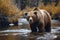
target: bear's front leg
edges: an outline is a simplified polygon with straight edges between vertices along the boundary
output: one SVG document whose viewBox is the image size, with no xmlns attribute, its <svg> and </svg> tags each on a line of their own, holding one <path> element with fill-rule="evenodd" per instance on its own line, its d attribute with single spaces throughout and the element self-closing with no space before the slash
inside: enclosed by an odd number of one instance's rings
<svg viewBox="0 0 60 40">
<path fill-rule="evenodd" d="M 45 27 L 45 32 L 51 32 L 51 22 L 50 22 L 46 24 Z"/>
<path fill-rule="evenodd" d="M 30 24 L 31 31 L 33 32 L 37 32 L 37 29 L 35 25 L 32 25 Z"/>
<path fill-rule="evenodd" d="M 44 32 L 44 23 L 42 21 L 40 24 L 39 22 L 38 29 L 39 34 L 40 33 Z"/>
</svg>

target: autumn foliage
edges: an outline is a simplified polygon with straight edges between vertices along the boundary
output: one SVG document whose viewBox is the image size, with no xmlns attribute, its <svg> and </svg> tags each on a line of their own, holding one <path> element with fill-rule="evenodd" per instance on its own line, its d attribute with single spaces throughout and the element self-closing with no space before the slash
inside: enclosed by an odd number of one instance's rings
<svg viewBox="0 0 60 40">
<path fill-rule="evenodd" d="M 47 4 L 47 6 L 42 5 L 44 4 L 40 5 L 39 6 L 40 9 L 44 9 L 48 11 L 48 12 L 52 12 L 53 15 L 59 12 L 60 14 L 60 1 L 56 7 L 54 2 L 50 3 L 52 4 Z"/>
<path fill-rule="evenodd" d="M 21 12 L 11 1 L 12 0 L 0 0 L 0 14 L 5 14 L 8 18 L 9 21 L 12 22 L 17 20 L 18 18 L 19 17 L 20 17 L 22 13 Z"/>
<path fill-rule="evenodd" d="M 53 15 L 59 12 L 60 14 L 60 1 L 56 7 L 54 2 L 50 3 L 52 4 L 48 4 L 45 6 L 41 1 L 38 6 L 39 9 L 43 9 L 49 11 L 47 12 L 52 12 Z M 33 10 L 35 8 L 33 7 L 31 8 L 28 6 L 25 8 L 29 11 Z"/>
<path fill-rule="evenodd" d="M 16 7 L 13 3 L 13 2 L 10 1 L 12 0 L 0 0 L 0 14 L 5 14 L 8 18 L 9 22 L 17 21 L 20 16 L 21 18 L 21 15 L 25 12 L 30 11 L 34 9 L 34 7 L 30 8 L 29 6 L 25 6 L 27 7 L 23 10 L 22 11 Z M 57 13 L 60 13 L 60 1 L 56 7 L 55 7 L 53 2 L 51 5 L 49 4 L 46 6 L 43 5 L 43 3 L 40 3 L 38 7 L 38 8 L 47 10 L 48 12 L 52 12 L 53 15 Z"/>
</svg>

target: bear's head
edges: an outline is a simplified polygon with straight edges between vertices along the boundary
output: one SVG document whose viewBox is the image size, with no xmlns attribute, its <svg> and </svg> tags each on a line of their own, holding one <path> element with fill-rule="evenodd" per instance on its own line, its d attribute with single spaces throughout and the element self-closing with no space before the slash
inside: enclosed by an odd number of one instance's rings
<svg viewBox="0 0 60 40">
<path fill-rule="evenodd" d="M 38 20 L 38 11 L 32 11 L 25 13 L 26 17 L 26 18 L 30 24 L 33 23 L 37 22 Z"/>
</svg>

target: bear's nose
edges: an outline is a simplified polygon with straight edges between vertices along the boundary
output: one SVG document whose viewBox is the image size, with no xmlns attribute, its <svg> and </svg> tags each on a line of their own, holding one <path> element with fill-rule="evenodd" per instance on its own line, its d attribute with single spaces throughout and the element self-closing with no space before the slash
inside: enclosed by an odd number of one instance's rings
<svg viewBox="0 0 60 40">
<path fill-rule="evenodd" d="M 32 22 L 32 20 L 28 20 L 31 22 Z"/>
<path fill-rule="evenodd" d="M 32 17 L 30 17 L 29 20 L 29 22 L 32 22 Z"/>
</svg>

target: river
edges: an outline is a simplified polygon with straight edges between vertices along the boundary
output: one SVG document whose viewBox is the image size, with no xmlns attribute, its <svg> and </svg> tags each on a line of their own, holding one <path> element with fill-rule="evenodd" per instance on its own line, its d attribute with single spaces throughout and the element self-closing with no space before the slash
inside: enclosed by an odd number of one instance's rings
<svg viewBox="0 0 60 40">
<path fill-rule="evenodd" d="M 0 30 L 0 40 L 60 40 L 60 21 L 52 20 L 52 25 L 51 32 L 49 33 L 45 33 L 47 32 L 40 34 L 42 33 L 31 33 L 31 30 L 26 27 L 26 25 L 22 25 L 22 23 L 20 27 L 20 25 L 18 26 L 13 26 L 15 25 L 10 26 L 6 29 L 4 30 Z M 28 26 L 28 25 L 27 24 L 27 26 Z M 23 27 L 22 28 L 22 26 L 23 26 Z"/>
</svg>

